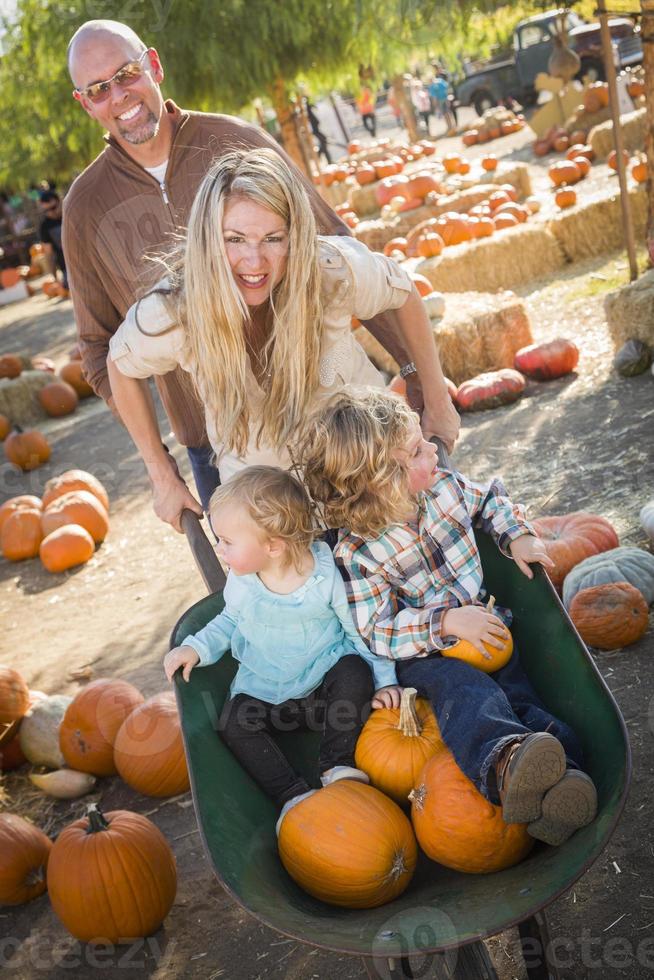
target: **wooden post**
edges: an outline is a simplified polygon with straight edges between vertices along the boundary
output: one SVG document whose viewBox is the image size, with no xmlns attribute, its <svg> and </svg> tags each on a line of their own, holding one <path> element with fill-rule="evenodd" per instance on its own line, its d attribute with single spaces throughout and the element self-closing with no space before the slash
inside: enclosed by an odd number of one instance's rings
<svg viewBox="0 0 654 980">
<path fill-rule="evenodd" d="M 654 167 L 654 0 L 641 0 L 642 17 L 641 24 L 641 35 L 643 47 L 643 65 L 645 77 L 646 118 L 645 135 L 645 152 L 647 157 L 648 169 L 647 187 L 648 207 L 646 238 L 650 261 L 654 267 L 654 179 L 650 168 Z"/>
<path fill-rule="evenodd" d="M 623 156 L 624 143 L 620 120 L 620 112 L 617 89 L 616 76 L 611 39 L 605 0 L 597 0 L 598 4 L 597 14 L 599 18 L 606 78 L 608 83 L 610 104 L 613 123 L 614 145 L 616 152 L 616 163 L 619 182 L 624 235 L 630 271 L 630 280 L 633 281 L 638 278 L 638 269 L 636 257 L 633 221 L 628 196 L 626 166 Z"/>
</svg>

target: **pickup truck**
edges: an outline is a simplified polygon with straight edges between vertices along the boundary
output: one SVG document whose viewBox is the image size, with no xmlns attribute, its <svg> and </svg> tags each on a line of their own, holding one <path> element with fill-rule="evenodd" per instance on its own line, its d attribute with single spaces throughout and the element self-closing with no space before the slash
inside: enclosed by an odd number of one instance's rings
<svg viewBox="0 0 654 980">
<path fill-rule="evenodd" d="M 520 21 L 515 28 L 513 40 L 514 57 L 491 63 L 476 71 L 467 74 L 456 87 L 456 97 L 460 105 L 473 105 L 478 115 L 493 106 L 512 98 L 524 105 L 534 104 L 538 96 L 533 84 L 539 72 L 546 72 L 549 59 L 553 49 L 552 37 L 555 32 L 561 11 L 553 10 Z M 592 80 L 604 79 L 604 71 L 599 24 L 586 22 L 574 12 L 567 12 L 568 44 L 581 58 L 580 78 L 589 75 Z M 628 18 L 610 18 L 609 23 L 613 46 L 614 62 L 619 70 L 642 61 L 643 54 L 640 32 Z"/>
</svg>

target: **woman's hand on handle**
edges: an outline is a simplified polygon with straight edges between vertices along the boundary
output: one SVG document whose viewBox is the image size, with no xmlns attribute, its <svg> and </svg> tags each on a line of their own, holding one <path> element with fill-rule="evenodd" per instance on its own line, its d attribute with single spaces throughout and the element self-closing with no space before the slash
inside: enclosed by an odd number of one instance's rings
<svg viewBox="0 0 654 980">
<path fill-rule="evenodd" d="M 155 514 L 163 521 L 170 524 L 178 533 L 184 533 L 181 526 L 181 514 L 184 509 L 189 509 L 202 518 L 204 509 L 189 490 L 186 484 L 172 467 L 174 460 L 167 474 L 162 470 L 156 477 L 150 472 L 150 478 Z"/>
<path fill-rule="evenodd" d="M 421 418 L 421 426 L 424 437 L 429 441 L 434 435 L 441 439 L 450 453 L 458 437 L 460 426 L 460 417 L 453 404 L 449 394 L 445 391 L 446 397 L 435 402 L 430 402 L 429 406 L 426 405 Z"/>
</svg>

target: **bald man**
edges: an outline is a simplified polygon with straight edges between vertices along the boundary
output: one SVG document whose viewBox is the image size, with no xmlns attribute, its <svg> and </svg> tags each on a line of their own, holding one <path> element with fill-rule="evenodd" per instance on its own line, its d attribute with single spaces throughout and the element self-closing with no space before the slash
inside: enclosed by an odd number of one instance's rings
<svg viewBox="0 0 654 980">
<path fill-rule="evenodd" d="M 148 258 L 165 249 L 184 229 L 197 188 L 214 158 L 233 148 L 271 147 L 282 156 L 306 186 L 321 234 L 350 234 L 348 230 L 277 144 L 261 129 L 232 116 L 184 111 L 162 96 L 163 68 L 155 48 L 149 48 L 126 24 L 98 19 L 81 26 L 69 42 L 68 61 L 75 97 L 83 109 L 106 130 L 104 150 L 74 182 L 64 200 L 64 245 L 82 357 L 87 378 L 96 392 L 112 405 L 106 362 L 109 340 L 134 302 L 161 273 Z M 155 379 L 175 436 L 187 448 L 200 498 L 205 507 L 218 481 L 204 427 L 204 411 L 180 369 Z M 386 313 L 367 326 L 402 366 L 408 363 L 394 313 Z M 443 384 L 437 398 L 439 411 L 425 423 L 451 446 L 458 432 L 458 418 Z M 408 379 L 412 402 L 420 409 L 423 400 L 418 377 L 409 373 Z M 189 492 L 188 506 L 200 513 L 201 509 Z"/>
</svg>

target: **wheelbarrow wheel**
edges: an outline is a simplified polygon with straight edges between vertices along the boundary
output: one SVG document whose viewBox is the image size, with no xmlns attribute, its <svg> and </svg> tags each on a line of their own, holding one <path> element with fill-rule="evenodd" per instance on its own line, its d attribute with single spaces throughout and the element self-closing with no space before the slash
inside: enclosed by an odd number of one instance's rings
<svg viewBox="0 0 654 980">
<path fill-rule="evenodd" d="M 427 954 L 413 973 L 410 957 L 364 960 L 364 964 L 370 980 L 411 980 L 415 977 L 431 980 L 497 980 L 498 976 L 489 954 L 483 942 L 478 941 L 447 952 Z"/>
</svg>

